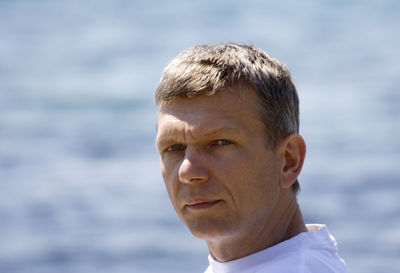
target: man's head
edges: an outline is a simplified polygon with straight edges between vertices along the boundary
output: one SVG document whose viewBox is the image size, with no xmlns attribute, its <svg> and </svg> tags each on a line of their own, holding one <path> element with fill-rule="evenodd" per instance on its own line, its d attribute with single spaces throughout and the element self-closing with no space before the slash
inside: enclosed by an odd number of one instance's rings
<svg viewBox="0 0 400 273">
<path fill-rule="evenodd" d="M 224 87 L 241 86 L 247 91 L 249 86 L 257 95 L 259 105 L 260 117 L 266 128 L 266 140 L 269 147 L 275 149 L 279 142 L 283 140 L 289 135 L 299 133 L 299 101 L 295 87 L 291 80 L 290 75 L 286 67 L 277 60 L 270 57 L 259 49 L 248 45 L 228 44 L 217 44 L 192 47 L 180 53 L 165 69 L 156 92 L 156 101 L 159 106 L 175 98 L 192 98 L 202 96 L 212 96 L 221 91 Z M 296 193 L 299 189 L 299 184 L 297 180 L 291 187 Z"/>
<path fill-rule="evenodd" d="M 260 50 L 247 46 L 223 44 L 195 47 L 183 52 L 170 63 L 165 70 L 156 93 L 159 110 L 157 128 L 157 144 L 161 157 L 161 169 L 169 196 L 178 215 L 194 235 L 207 241 L 210 253 L 220 261 L 224 261 L 244 256 L 282 241 L 305 229 L 296 199 L 297 178 L 301 170 L 305 154 L 305 145 L 303 139 L 298 134 L 298 101 L 295 89 L 288 72 L 279 62 L 270 58 Z M 226 253 L 231 247 L 234 252 Z"/>
</svg>

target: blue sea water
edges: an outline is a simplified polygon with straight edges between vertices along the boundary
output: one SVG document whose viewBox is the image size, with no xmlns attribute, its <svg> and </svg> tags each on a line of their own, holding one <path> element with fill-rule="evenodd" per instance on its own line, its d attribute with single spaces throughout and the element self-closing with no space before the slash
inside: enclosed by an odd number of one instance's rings
<svg viewBox="0 0 400 273">
<path fill-rule="evenodd" d="M 0 7 L 0 273 L 44 273 L 201 272 L 207 266 L 207 249 L 204 243 L 192 237 L 176 216 L 169 202 L 159 171 L 158 155 L 154 145 L 156 109 L 153 100 L 153 95 L 163 68 L 179 51 L 192 45 L 228 41 L 252 43 L 288 65 L 297 86 L 301 102 L 301 132 L 308 145 L 308 153 L 300 181 L 302 185 L 299 201 L 307 222 L 326 223 L 339 242 L 339 250 L 352 272 L 374 273 L 397 272 L 400 268 L 400 74 L 400 5 L 398 1 L 255 1 L 104 1 L 2 0 Z"/>
</svg>

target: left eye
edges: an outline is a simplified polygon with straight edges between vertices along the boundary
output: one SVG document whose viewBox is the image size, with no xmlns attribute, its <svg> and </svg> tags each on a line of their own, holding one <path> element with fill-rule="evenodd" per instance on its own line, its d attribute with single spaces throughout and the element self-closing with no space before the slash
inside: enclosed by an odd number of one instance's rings
<svg viewBox="0 0 400 273">
<path fill-rule="evenodd" d="M 229 140 L 225 139 L 222 139 L 215 141 L 215 145 L 222 146 L 233 144 L 233 142 Z"/>
</svg>

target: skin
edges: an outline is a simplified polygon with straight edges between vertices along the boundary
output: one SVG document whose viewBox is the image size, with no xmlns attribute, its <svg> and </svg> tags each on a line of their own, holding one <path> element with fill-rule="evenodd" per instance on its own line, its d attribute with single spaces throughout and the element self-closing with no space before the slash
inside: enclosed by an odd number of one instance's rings
<svg viewBox="0 0 400 273">
<path fill-rule="evenodd" d="M 161 157 L 161 170 L 170 199 L 178 215 L 194 236 L 206 240 L 211 255 L 214 259 L 223 262 L 243 257 L 266 248 L 293 237 L 301 232 L 307 231 L 294 193 L 291 188 L 301 170 L 305 155 L 305 145 L 301 136 L 294 134 L 283 140 L 273 149 L 267 146 L 266 128 L 261 120 L 257 96 L 252 89 L 232 86 L 221 90 L 211 97 L 202 96 L 193 98 L 176 98 L 162 104 L 159 109 L 156 141 Z"/>
</svg>

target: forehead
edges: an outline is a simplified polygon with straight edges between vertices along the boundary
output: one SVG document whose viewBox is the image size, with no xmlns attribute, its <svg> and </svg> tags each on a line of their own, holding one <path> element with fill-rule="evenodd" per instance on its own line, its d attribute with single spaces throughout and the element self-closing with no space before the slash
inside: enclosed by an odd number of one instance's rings
<svg viewBox="0 0 400 273">
<path fill-rule="evenodd" d="M 206 134 L 210 131 L 227 128 L 241 130 L 254 130 L 263 125 L 261 118 L 257 96 L 253 90 L 235 90 L 235 88 L 224 88 L 212 96 L 201 96 L 193 98 L 176 98 L 162 104 L 159 109 L 158 122 L 157 126 L 158 132 L 158 137 L 171 134 L 182 129 L 187 130 L 192 130 L 197 129 L 198 133 Z"/>
</svg>

